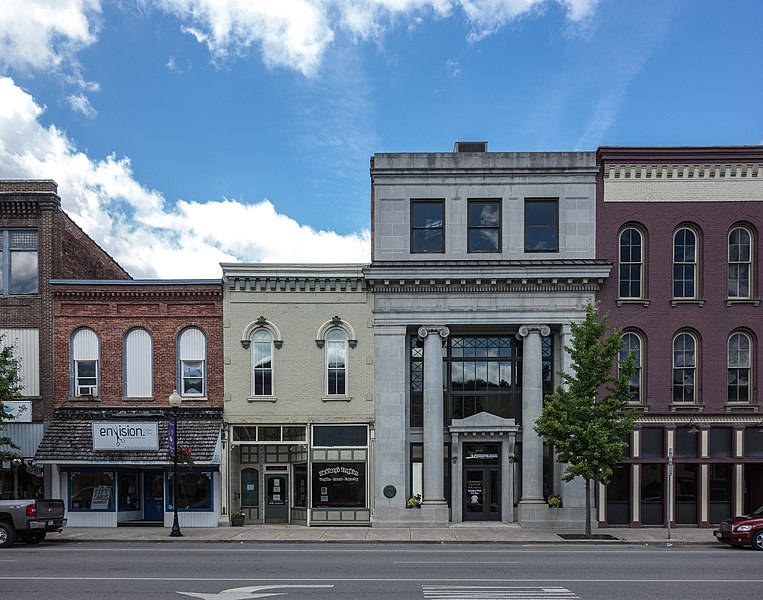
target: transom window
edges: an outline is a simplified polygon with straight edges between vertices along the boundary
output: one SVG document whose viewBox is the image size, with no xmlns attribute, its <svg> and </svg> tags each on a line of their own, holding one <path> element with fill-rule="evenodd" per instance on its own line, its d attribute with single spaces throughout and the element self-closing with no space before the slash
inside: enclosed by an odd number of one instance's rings
<svg viewBox="0 0 763 600">
<path fill-rule="evenodd" d="M 643 269 L 642 236 L 640 230 L 633 228 L 627 228 L 621 232 L 619 242 L 619 298 L 642 298 L 642 291 Z"/>
<path fill-rule="evenodd" d="M 329 332 L 326 336 L 325 349 L 326 347 L 326 367 L 327 395 L 346 395 L 347 357 L 347 337 L 343 330 L 335 329 Z"/>
<path fill-rule="evenodd" d="M 198 328 L 192 327 L 184 330 L 181 334 L 179 340 L 179 372 L 182 396 L 204 396 L 206 392 L 206 339 L 204 333 Z"/>
<path fill-rule="evenodd" d="M 695 391 L 696 369 L 697 362 L 696 349 L 697 344 L 694 336 L 688 333 L 681 333 L 674 338 L 673 345 L 673 402 L 680 403 L 692 403 L 696 402 Z"/>
<path fill-rule="evenodd" d="M 526 199 L 524 207 L 525 231 L 525 252 L 557 252 L 559 247 L 558 236 L 558 199 Z"/>
<path fill-rule="evenodd" d="M 749 230 L 743 227 L 736 227 L 729 233 L 728 246 L 728 298 L 746 299 L 751 297 L 752 250 L 752 236 Z"/>
<path fill-rule="evenodd" d="M 271 396 L 273 392 L 273 340 L 272 335 L 268 330 L 262 329 L 258 329 L 252 337 L 252 343 L 251 347 L 253 372 L 252 377 L 252 392 L 254 396 Z"/>
<path fill-rule="evenodd" d="M 411 200 L 411 253 L 444 253 L 444 200 Z"/>
<path fill-rule="evenodd" d="M 750 402 L 751 398 L 750 392 L 751 388 L 750 383 L 752 346 L 750 337 L 745 332 L 735 332 L 728 339 L 728 373 L 727 402 Z"/>
<path fill-rule="evenodd" d="M 641 382 L 642 378 L 641 367 L 642 363 L 641 358 L 641 340 L 639 336 L 632 332 L 627 332 L 622 335 L 623 344 L 619 354 L 619 362 L 622 363 L 626 362 L 631 352 L 634 354 L 635 362 L 635 369 L 630 379 L 630 390 L 631 394 L 630 399 L 631 402 L 641 402 Z"/>
<path fill-rule="evenodd" d="M 72 372 L 74 397 L 98 397 L 99 371 L 99 340 L 97 334 L 91 329 L 84 328 L 76 331 L 72 339 Z"/>
<path fill-rule="evenodd" d="M 39 294 L 38 257 L 38 232 L 34 230 L 21 230 L 0 230 L 0 290 L 4 296 L 11 295 Z"/>
<path fill-rule="evenodd" d="M 674 234 L 673 271 L 673 297 L 680 299 L 693 299 L 697 297 L 697 273 L 698 269 L 697 246 L 697 235 L 691 228 L 681 228 Z"/>
<path fill-rule="evenodd" d="M 467 251 L 471 253 L 482 253 L 501 252 L 501 207 L 500 200 L 480 200 L 468 199 L 468 230 Z"/>
</svg>

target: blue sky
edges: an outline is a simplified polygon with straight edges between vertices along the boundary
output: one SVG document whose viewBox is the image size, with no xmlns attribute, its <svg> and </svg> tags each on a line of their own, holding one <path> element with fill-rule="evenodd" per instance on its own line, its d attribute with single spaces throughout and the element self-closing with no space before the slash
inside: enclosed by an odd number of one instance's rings
<svg viewBox="0 0 763 600">
<path fill-rule="evenodd" d="M 364 262 L 370 260 L 369 159 L 374 152 L 451 151 L 455 140 L 488 140 L 492 151 L 593 151 L 600 145 L 747 145 L 763 143 L 762 2 L 755 0 L 148 0 L 0 0 L 0 177 L 56 179 L 65 211 L 135 277 L 219 277 L 219 262 Z"/>
</svg>

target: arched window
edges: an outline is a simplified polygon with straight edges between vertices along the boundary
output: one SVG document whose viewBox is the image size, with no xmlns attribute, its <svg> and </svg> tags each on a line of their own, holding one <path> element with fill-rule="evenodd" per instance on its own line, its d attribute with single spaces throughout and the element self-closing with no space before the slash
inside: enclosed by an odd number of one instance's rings
<svg viewBox="0 0 763 600">
<path fill-rule="evenodd" d="M 206 392 L 206 339 L 204 333 L 196 327 L 191 327 L 182 331 L 179 337 L 179 373 L 181 396 L 204 396 Z"/>
<path fill-rule="evenodd" d="M 152 338 L 147 330 L 140 328 L 130 330 L 126 335 L 124 343 L 125 355 L 125 370 L 124 393 L 127 398 L 148 398 L 153 396 L 153 353 Z"/>
<path fill-rule="evenodd" d="M 693 335 L 686 333 L 680 333 L 673 339 L 673 402 L 692 403 L 696 401 L 695 387 L 697 358 L 696 350 L 697 342 Z"/>
<path fill-rule="evenodd" d="M 728 338 L 728 371 L 727 402 L 743 402 L 747 403 L 751 401 L 751 385 L 752 345 L 750 336 L 742 332 L 735 332 Z"/>
<path fill-rule="evenodd" d="M 673 252 L 673 297 L 677 299 L 693 299 L 697 298 L 698 270 L 698 247 L 696 231 L 685 227 L 676 231 L 674 235 Z"/>
<path fill-rule="evenodd" d="M 269 330 L 265 329 L 257 329 L 252 337 L 251 351 L 252 353 L 252 390 L 253 396 L 269 396 L 273 395 L 273 337 Z"/>
<path fill-rule="evenodd" d="M 622 230 L 619 239 L 619 298 L 643 298 L 643 261 L 642 234 L 638 229 L 632 227 Z"/>
<path fill-rule="evenodd" d="M 751 297 L 752 253 L 752 234 L 746 227 L 736 227 L 729 232 L 728 245 L 728 298 L 746 299 Z"/>
<path fill-rule="evenodd" d="M 99 340 L 97 334 L 92 329 L 84 328 L 76 331 L 72 338 L 72 374 L 74 397 L 93 397 L 99 395 Z"/>
<path fill-rule="evenodd" d="M 630 388 L 631 394 L 630 401 L 640 403 L 642 399 L 641 383 L 642 379 L 642 361 L 641 357 L 642 349 L 642 345 L 640 337 L 636 333 L 630 332 L 625 332 L 622 336 L 623 344 L 620 351 L 619 358 L 620 363 L 626 362 L 631 351 L 634 355 L 635 359 L 635 370 L 630 380 Z"/>
<path fill-rule="evenodd" d="M 347 358 L 347 337 L 344 331 L 340 329 L 333 329 L 326 334 L 326 345 L 327 395 L 346 395 Z"/>
</svg>

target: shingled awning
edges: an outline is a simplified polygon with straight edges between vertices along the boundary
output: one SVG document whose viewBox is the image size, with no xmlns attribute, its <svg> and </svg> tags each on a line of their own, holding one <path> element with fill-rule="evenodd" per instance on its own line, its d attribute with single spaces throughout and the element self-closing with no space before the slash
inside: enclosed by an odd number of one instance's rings
<svg viewBox="0 0 763 600">
<path fill-rule="evenodd" d="M 93 450 L 92 420 L 65 419 L 53 420 L 50 424 L 40 443 L 35 456 L 35 462 L 43 464 L 118 464 L 167 466 L 172 463 L 168 457 L 167 438 L 168 420 L 157 420 L 159 443 L 159 450 Z M 185 420 L 179 419 L 178 424 L 178 445 L 191 448 L 194 466 L 220 465 L 220 434 L 222 426 L 222 419 L 201 420 L 203 419 Z"/>
</svg>

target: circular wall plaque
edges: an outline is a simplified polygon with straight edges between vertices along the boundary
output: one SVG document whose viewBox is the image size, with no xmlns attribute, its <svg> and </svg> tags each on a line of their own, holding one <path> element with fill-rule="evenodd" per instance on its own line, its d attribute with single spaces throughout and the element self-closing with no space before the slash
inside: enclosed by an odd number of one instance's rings
<svg viewBox="0 0 763 600">
<path fill-rule="evenodd" d="M 386 485 L 383 489 L 383 493 L 385 497 L 390 498 L 392 498 L 396 496 L 397 491 L 395 486 L 393 485 Z"/>
</svg>

